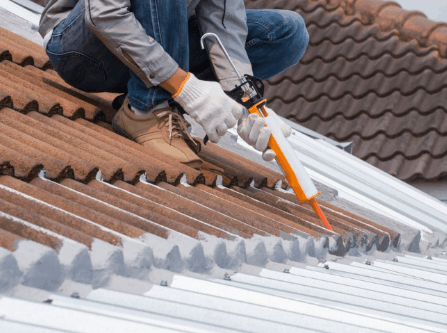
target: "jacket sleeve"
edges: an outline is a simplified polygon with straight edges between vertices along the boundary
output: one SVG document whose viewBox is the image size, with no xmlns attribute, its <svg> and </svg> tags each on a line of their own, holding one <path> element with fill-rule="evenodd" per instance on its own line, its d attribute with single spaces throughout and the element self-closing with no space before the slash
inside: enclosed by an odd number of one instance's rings
<svg viewBox="0 0 447 333">
<path fill-rule="evenodd" d="M 160 44 L 151 37 L 147 35 L 144 29 L 134 15 L 129 9 L 131 5 L 130 0 L 85 0 L 86 9 L 85 12 L 85 20 L 88 27 L 106 46 L 106 47 L 126 65 L 142 80 L 147 87 L 151 87 L 164 81 L 173 75 L 179 67 L 177 63 L 163 48 Z"/>
<path fill-rule="evenodd" d="M 217 34 L 225 47 L 227 51 L 241 75 L 247 74 L 253 75 L 251 64 L 245 49 L 245 45 L 248 32 L 245 7 L 243 0 L 226 0 L 225 16 L 224 25 L 222 19 L 224 12 L 224 6 L 225 0 L 202 0 L 196 8 L 196 13 L 199 20 L 200 27 L 203 34 L 210 32 Z M 240 84 L 237 75 L 221 50 L 217 42 L 214 38 L 211 37 L 206 39 L 206 47 L 216 75 L 223 89 L 227 91 L 232 90 L 235 86 Z"/>
</svg>

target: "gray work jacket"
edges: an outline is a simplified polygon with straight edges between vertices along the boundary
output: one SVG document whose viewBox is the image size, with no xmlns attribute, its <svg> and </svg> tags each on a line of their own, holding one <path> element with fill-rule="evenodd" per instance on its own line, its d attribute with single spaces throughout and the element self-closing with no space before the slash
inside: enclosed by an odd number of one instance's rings
<svg viewBox="0 0 447 333">
<path fill-rule="evenodd" d="M 131 4 L 129 0 L 46 0 L 46 5 L 40 21 L 39 32 L 43 38 L 64 19 L 79 1 L 85 1 L 86 8 L 85 15 L 85 20 L 89 28 L 105 45 L 149 87 L 155 86 L 172 76 L 177 70 L 179 66 L 165 50 L 152 37 L 148 36 L 129 8 Z M 198 18 L 203 33 L 212 32 L 217 34 L 226 48 L 230 56 L 241 74 L 252 74 L 252 68 L 245 47 L 248 30 L 246 20 L 245 6 L 243 0 L 227 0 L 225 20 L 226 30 L 222 24 L 222 18 L 224 7 L 224 0 L 185 0 L 187 4 L 188 18 L 195 12 Z M 238 82 L 236 74 L 213 38 L 206 40 L 207 49 L 216 74 L 224 90 L 232 90 Z"/>
</svg>

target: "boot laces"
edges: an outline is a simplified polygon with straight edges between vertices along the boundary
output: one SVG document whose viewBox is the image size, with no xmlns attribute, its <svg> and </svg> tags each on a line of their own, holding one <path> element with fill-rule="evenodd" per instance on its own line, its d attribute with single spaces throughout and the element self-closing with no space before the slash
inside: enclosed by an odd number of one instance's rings
<svg viewBox="0 0 447 333">
<path fill-rule="evenodd" d="M 186 133 L 189 139 L 196 144 L 195 141 L 189 133 L 188 128 L 191 125 L 176 111 L 171 110 L 167 110 L 156 114 L 160 121 L 159 126 L 160 129 L 165 126 L 168 127 L 170 143 L 171 143 L 173 138 L 183 138 L 183 133 Z"/>
</svg>

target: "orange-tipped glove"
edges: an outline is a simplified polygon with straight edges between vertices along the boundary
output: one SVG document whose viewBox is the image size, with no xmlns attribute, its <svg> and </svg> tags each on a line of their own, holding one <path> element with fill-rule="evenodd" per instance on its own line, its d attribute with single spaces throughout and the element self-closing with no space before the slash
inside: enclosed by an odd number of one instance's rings
<svg viewBox="0 0 447 333">
<path fill-rule="evenodd" d="M 203 127 L 211 142 L 217 143 L 221 136 L 225 135 L 228 129 L 234 127 L 243 114 L 244 107 L 225 94 L 219 83 L 199 80 L 190 72 L 187 78 L 180 89 L 173 97 L 193 119 Z"/>
</svg>

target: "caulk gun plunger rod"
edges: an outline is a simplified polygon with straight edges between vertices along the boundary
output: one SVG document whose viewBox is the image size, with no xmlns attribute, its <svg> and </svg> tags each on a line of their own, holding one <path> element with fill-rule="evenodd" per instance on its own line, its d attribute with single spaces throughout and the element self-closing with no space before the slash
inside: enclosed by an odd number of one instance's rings
<svg viewBox="0 0 447 333">
<path fill-rule="evenodd" d="M 245 78 L 241 75 L 234 63 L 227 52 L 220 39 L 216 34 L 212 33 L 207 33 L 202 36 L 200 41 L 201 45 L 202 50 L 203 49 L 205 48 L 204 41 L 207 37 L 214 37 L 217 41 L 219 43 L 220 47 L 224 53 L 225 56 L 230 63 L 234 70 L 238 76 L 238 77 L 241 82 L 242 83 L 246 83 L 246 82 Z"/>
</svg>

